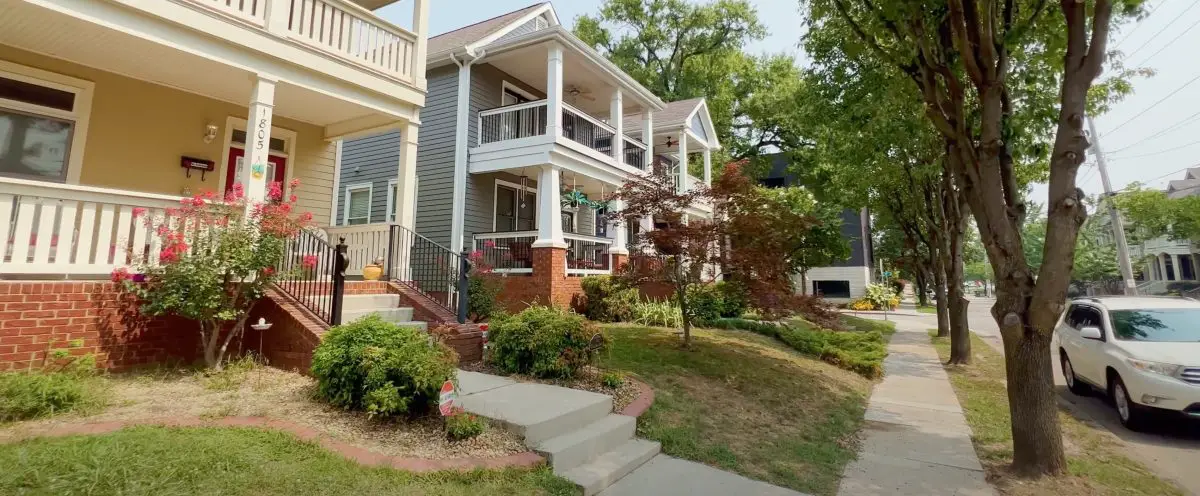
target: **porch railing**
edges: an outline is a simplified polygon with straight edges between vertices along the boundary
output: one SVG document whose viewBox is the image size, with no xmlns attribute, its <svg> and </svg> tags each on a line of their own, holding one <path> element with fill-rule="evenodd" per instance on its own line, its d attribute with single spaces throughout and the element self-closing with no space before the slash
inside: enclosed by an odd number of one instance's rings
<svg viewBox="0 0 1200 496">
<path fill-rule="evenodd" d="M 165 209 L 179 204 L 180 197 L 85 186 L 59 184 L 0 177 L 0 275 L 42 274 L 60 276 L 83 275 L 108 275 L 115 269 L 143 260 L 157 260 L 161 250 L 161 238 L 145 224 L 145 217 L 160 218 L 165 214 Z"/>
<path fill-rule="evenodd" d="M 545 135 L 546 131 L 547 102 L 543 100 L 480 111 L 478 121 L 478 144 L 482 144 Z"/>
<path fill-rule="evenodd" d="M 286 241 L 284 258 L 280 265 L 281 275 L 274 284 L 278 289 L 304 307 L 329 326 L 341 325 L 343 295 L 348 261 L 344 239 L 333 245 L 326 240 L 323 232 L 305 229 Z"/>
<path fill-rule="evenodd" d="M 478 233 L 474 235 L 474 250 L 481 252 L 483 262 L 490 266 L 494 272 L 503 273 L 533 273 L 532 244 L 538 237 L 538 233 L 534 231 L 511 232 Z"/>
<path fill-rule="evenodd" d="M 567 244 L 566 265 L 567 274 L 587 275 L 592 274 L 611 274 L 611 256 L 609 252 L 613 239 L 575 234 L 563 234 Z"/>
<path fill-rule="evenodd" d="M 404 285 L 419 292 L 464 320 L 467 298 L 462 283 L 467 270 L 463 256 L 398 224 L 370 224 L 357 226 L 329 227 L 324 229 L 330 238 L 343 238 L 346 245 L 347 275 L 350 279 L 360 278 L 364 267 L 381 260 L 387 279 Z"/>
<path fill-rule="evenodd" d="M 611 155 L 613 139 L 615 135 L 615 129 L 582 111 L 564 103 L 562 117 L 562 130 L 563 136 L 597 151 Z"/>
<path fill-rule="evenodd" d="M 623 163 L 641 170 L 645 170 L 645 159 L 648 152 L 648 147 L 639 140 L 624 136 Z"/>
<path fill-rule="evenodd" d="M 417 35 L 385 20 L 350 0 L 189 0 L 193 3 L 279 35 L 292 39 L 336 56 L 401 79 L 412 81 Z"/>
</svg>

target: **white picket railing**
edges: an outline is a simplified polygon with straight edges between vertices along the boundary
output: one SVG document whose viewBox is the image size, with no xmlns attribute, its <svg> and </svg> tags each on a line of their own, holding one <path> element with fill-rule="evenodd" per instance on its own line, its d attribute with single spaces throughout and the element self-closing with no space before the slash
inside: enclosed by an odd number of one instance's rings
<svg viewBox="0 0 1200 496">
<path fill-rule="evenodd" d="M 354 62 L 408 81 L 413 80 L 417 35 L 385 20 L 350 0 L 189 0 L 194 4 L 199 5 Z"/>
<path fill-rule="evenodd" d="M 108 274 L 118 267 L 126 266 L 141 260 L 157 260 L 162 245 L 161 240 L 145 223 L 146 217 L 161 218 L 165 213 L 165 209 L 179 204 L 180 197 L 95 187 L 59 184 L 0 177 L 0 274 L 91 275 Z M 147 210 L 140 216 L 134 215 L 137 208 Z"/>
<path fill-rule="evenodd" d="M 344 226 L 333 226 L 321 228 L 328 234 L 328 242 L 332 245 L 337 245 L 340 238 L 344 238 L 347 246 L 347 257 L 350 262 L 346 272 L 348 276 L 361 275 L 363 268 L 372 263 L 376 257 L 385 257 L 388 252 L 390 225 L 385 223 Z"/>
</svg>

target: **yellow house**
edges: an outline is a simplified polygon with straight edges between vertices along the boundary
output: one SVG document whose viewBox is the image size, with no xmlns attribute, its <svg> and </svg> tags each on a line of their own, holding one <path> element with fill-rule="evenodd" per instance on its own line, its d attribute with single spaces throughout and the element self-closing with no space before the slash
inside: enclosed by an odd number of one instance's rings
<svg viewBox="0 0 1200 496">
<path fill-rule="evenodd" d="M 386 0 L 11 0 L 0 3 L 0 278 L 57 277 L 99 277 L 126 263 L 126 251 L 157 250 L 155 239 L 132 215 L 134 208 L 162 209 L 178 202 L 181 196 L 224 191 L 241 182 L 252 199 L 263 196 L 268 181 L 300 179 L 299 205 L 322 224 L 331 223 L 340 140 L 396 128 L 402 133 L 396 222 L 411 227 L 419 112 L 424 104 L 428 0 L 413 0 L 413 25 L 401 28 L 375 15 L 371 10 L 394 2 Z"/>
</svg>

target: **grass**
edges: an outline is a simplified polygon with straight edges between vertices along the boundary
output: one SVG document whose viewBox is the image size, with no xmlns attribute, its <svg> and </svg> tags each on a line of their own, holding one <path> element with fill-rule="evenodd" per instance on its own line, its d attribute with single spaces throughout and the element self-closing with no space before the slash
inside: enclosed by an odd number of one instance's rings
<svg viewBox="0 0 1200 496">
<path fill-rule="evenodd" d="M 894 332 L 894 323 L 846 316 L 840 316 L 842 331 L 827 330 L 801 318 L 790 319 L 785 325 L 744 319 L 720 319 L 710 324 L 716 328 L 745 330 L 775 338 L 798 352 L 821 360 L 872 379 L 882 375 L 882 363 L 887 354 L 887 336 Z"/>
<path fill-rule="evenodd" d="M 895 323 L 890 321 L 886 321 L 875 319 L 869 319 L 848 315 L 841 315 L 840 318 L 843 324 L 851 329 L 864 332 L 871 331 L 877 331 L 887 337 L 895 332 Z"/>
<path fill-rule="evenodd" d="M 574 485 L 551 474 L 550 469 L 429 473 L 417 474 L 390 469 L 364 467 L 286 433 L 249 429 L 225 428 L 182 428 L 138 427 L 103 435 L 36 439 L 0 447 L 0 494 L 66 495 L 75 494 L 170 495 L 210 494 L 245 495 L 360 495 L 367 494 L 444 495 L 507 494 L 556 495 L 576 494 Z"/>
<path fill-rule="evenodd" d="M 935 306 L 917 306 L 916 308 L 917 312 L 921 313 L 930 314 L 936 314 L 937 310 Z"/>
<path fill-rule="evenodd" d="M 1142 465 L 1122 455 L 1121 446 L 1100 428 L 1080 421 L 1065 411 L 1059 412 L 1067 453 L 1070 476 L 1032 480 L 1015 479 L 1006 471 L 1012 455 L 1011 421 L 1008 407 L 1003 356 L 994 350 L 976 336 L 972 335 L 973 364 L 966 366 L 948 366 L 947 371 L 973 433 L 972 438 L 976 451 L 988 473 L 988 479 L 1005 495 L 1037 495 L 1052 494 L 1064 496 L 1104 494 L 1123 495 L 1161 495 L 1182 494 L 1178 488 L 1158 478 Z M 932 338 L 942 360 L 949 358 L 949 338 Z"/>
<path fill-rule="evenodd" d="M 800 354 L 771 337 L 735 330 L 694 330 L 692 348 L 682 349 L 679 336 L 670 330 L 628 326 L 608 326 L 612 348 L 602 359 L 603 368 L 632 372 L 655 388 L 656 398 L 652 408 L 639 419 L 638 436 L 662 442 L 664 453 L 729 470 L 752 478 L 812 494 L 835 495 L 844 465 L 854 457 L 857 432 L 861 424 L 871 383 L 868 379 Z"/>
<path fill-rule="evenodd" d="M 107 402 L 105 385 L 101 379 L 91 373 L 22 371 L 24 372 L 0 372 L 0 425 L 18 421 L 43 417 L 72 412 L 87 413 L 101 410 Z"/>
</svg>

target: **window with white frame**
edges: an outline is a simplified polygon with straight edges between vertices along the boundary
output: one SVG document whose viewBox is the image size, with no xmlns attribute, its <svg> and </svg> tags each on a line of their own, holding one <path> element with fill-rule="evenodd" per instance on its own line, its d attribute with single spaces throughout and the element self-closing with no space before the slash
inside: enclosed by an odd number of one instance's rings
<svg viewBox="0 0 1200 496">
<path fill-rule="evenodd" d="M 71 180 L 72 156 L 82 153 L 83 135 L 76 135 L 80 128 L 86 129 L 86 121 L 90 108 L 91 83 L 9 63 L 0 60 L 0 175 L 20 178 L 60 182 Z"/>
<path fill-rule="evenodd" d="M 536 229 L 536 194 L 528 190 L 521 192 L 519 187 L 511 187 L 497 183 L 495 196 L 494 215 L 494 228 L 496 232 L 530 231 Z"/>
<path fill-rule="evenodd" d="M 396 207 L 397 205 L 396 200 L 398 196 L 398 179 L 392 179 L 388 181 L 388 193 L 386 205 L 386 217 L 388 223 L 393 223 L 396 221 L 395 216 Z"/>
<path fill-rule="evenodd" d="M 344 198 L 343 217 L 343 225 L 357 225 L 370 223 L 371 200 L 372 194 L 372 186 L 369 182 L 364 184 L 351 185 L 347 187 Z"/>
</svg>

